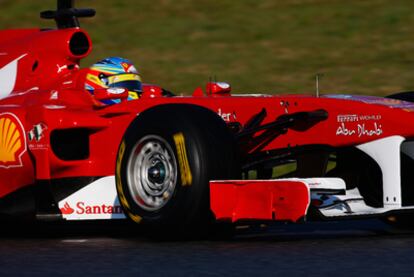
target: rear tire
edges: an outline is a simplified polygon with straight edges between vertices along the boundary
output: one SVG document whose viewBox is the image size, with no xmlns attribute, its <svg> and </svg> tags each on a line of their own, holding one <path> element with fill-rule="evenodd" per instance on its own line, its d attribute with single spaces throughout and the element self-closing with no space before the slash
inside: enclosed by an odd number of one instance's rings
<svg viewBox="0 0 414 277">
<path fill-rule="evenodd" d="M 201 234 L 206 232 L 209 226 L 214 220 L 209 204 L 209 180 L 239 178 L 240 174 L 235 141 L 223 120 L 214 112 L 198 106 L 183 104 L 171 104 L 158 106 L 142 112 L 131 124 L 127 130 L 119 148 L 116 169 L 116 178 L 118 195 L 122 206 L 127 216 L 132 220 L 145 226 L 157 234 L 163 233 L 162 237 L 180 234 Z"/>
</svg>

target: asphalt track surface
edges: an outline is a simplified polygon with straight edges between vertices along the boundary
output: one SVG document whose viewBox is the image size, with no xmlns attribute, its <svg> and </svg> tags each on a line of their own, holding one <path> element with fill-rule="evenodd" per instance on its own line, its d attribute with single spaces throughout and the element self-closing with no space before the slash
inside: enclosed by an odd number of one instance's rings
<svg viewBox="0 0 414 277">
<path fill-rule="evenodd" d="M 266 229 L 240 230 L 236 236 L 230 239 L 222 240 L 176 241 L 154 241 L 132 231 L 128 225 L 112 226 L 101 225 L 69 226 L 17 226 L 2 225 L 0 249 L 0 276 L 46 276 L 50 275 L 81 276 L 264 276 L 353 276 L 414 276 L 414 232 L 397 230 L 377 220 L 310 223 L 298 225 L 274 225 Z"/>
</svg>

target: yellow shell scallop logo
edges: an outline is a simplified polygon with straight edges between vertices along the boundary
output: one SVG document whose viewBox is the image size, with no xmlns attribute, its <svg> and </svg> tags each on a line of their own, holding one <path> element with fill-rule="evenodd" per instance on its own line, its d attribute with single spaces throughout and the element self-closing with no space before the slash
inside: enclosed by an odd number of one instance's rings
<svg viewBox="0 0 414 277">
<path fill-rule="evenodd" d="M 14 114 L 9 113 L 0 114 L 0 167 L 5 167 L 5 168 L 22 166 L 21 157 L 26 150 L 26 144 L 24 132 L 22 125 L 20 121 Z"/>
</svg>

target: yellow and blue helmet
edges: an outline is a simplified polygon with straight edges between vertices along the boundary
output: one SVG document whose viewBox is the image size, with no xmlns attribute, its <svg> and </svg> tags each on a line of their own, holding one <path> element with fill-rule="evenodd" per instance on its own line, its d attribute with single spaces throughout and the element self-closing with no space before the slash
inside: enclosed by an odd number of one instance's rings
<svg viewBox="0 0 414 277">
<path fill-rule="evenodd" d="M 95 89 L 112 88 L 126 88 L 129 92 L 128 100 L 138 99 L 142 92 L 142 85 L 141 78 L 133 63 L 126 59 L 118 57 L 109 57 L 98 62 L 91 66 L 89 71 L 86 76 L 85 89 L 92 94 L 94 94 Z M 106 104 L 112 104 L 121 102 L 117 99 L 109 100 L 102 101 Z"/>
</svg>

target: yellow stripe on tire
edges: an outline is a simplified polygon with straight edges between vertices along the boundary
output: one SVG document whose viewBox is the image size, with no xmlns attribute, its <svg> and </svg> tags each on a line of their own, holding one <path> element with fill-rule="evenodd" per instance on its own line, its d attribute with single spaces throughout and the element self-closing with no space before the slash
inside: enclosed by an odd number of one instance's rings
<svg viewBox="0 0 414 277">
<path fill-rule="evenodd" d="M 134 222 L 139 223 L 142 221 L 142 217 L 131 212 L 129 203 L 128 202 L 125 196 L 121 179 L 121 167 L 123 156 L 124 158 L 125 150 L 126 146 L 124 141 L 123 141 L 118 152 L 118 156 L 116 164 L 116 184 L 118 192 L 118 197 L 122 207 L 123 207 L 124 211 Z"/>
<path fill-rule="evenodd" d="M 176 144 L 177 154 L 179 164 L 181 175 L 181 182 L 182 186 L 191 186 L 192 184 L 192 175 L 188 160 L 185 142 L 185 139 L 183 133 L 178 133 L 173 136 L 175 144 Z"/>
</svg>

